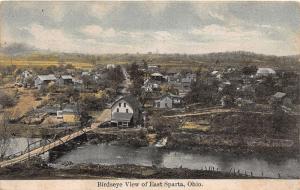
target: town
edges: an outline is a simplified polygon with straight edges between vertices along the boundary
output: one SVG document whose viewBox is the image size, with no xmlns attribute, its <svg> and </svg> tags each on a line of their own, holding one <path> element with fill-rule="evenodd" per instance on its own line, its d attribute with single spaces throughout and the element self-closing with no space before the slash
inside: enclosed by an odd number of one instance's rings
<svg viewBox="0 0 300 190">
<path fill-rule="evenodd" d="M 37 185 L 33 188 L 42 187 L 64 188 L 67 183 L 80 188 L 75 181 L 56 185 L 55 180 L 72 179 L 84 179 L 95 188 L 169 188 L 211 188 L 205 179 L 300 179 L 300 37 L 300 7 L 298 2 L 206 1 L 68 1 L 2 1 L 0 9 L 0 179 L 11 181 L 10 189 L 25 186 L 17 180 L 54 180 L 50 185 Z M 280 189 L 282 184 L 274 180 L 265 180 L 259 188 L 273 188 L 269 183 Z M 294 180 L 286 181 L 288 188 L 299 184 Z M 144 183 L 135 179 L 149 179 Z M 218 188 L 229 188 L 217 184 Z"/>
<path fill-rule="evenodd" d="M 15 159 L 40 147 L 44 147 L 59 140 L 63 143 L 48 149 L 53 152 L 63 152 L 59 146 L 64 146 L 70 142 L 62 140 L 64 136 L 75 131 L 89 129 L 84 132 L 88 142 L 95 144 L 114 141 L 136 147 L 152 146 L 172 150 L 187 150 L 215 152 L 230 152 L 239 154 L 260 153 L 275 153 L 289 155 L 299 151 L 299 129 L 297 117 L 299 113 L 299 74 L 296 70 L 289 70 L 276 67 L 260 67 L 254 64 L 243 63 L 226 66 L 222 64 L 224 54 L 210 64 L 183 63 L 180 67 L 169 67 L 160 62 L 168 55 L 159 55 L 156 62 L 151 54 L 141 56 L 136 55 L 133 61 L 121 64 L 90 64 L 89 68 L 74 67 L 71 63 L 58 60 L 57 65 L 29 67 L 20 67 L 12 61 L 12 65 L 2 66 L 1 71 L 2 82 L 1 86 L 2 132 L 1 156 L 3 165 L 14 165 L 8 160 Z M 6 146 L 10 139 L 16 137 L 52 139 L 49 143 L 28 143 L 26 150 L 18 154 L 8 155 Z M 231 52 L 232 56 L 242 56 L 254 57 L 257 55 L 244 52 Z M 82 137 L 80 132 L 74 139 Z M 174 56 L 168 56 L 171 63 Z M 285 58 L 292 63 L 293 59 Z M 181 56 L 180 59 L 188 59 Z M 45 152 L 41 151 L 37 156 Z"/>
</svg>

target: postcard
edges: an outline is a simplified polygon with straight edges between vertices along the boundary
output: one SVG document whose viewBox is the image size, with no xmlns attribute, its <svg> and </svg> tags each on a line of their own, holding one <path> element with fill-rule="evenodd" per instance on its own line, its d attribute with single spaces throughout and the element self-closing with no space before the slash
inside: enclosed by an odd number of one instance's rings
<svg viewBox="0 0 300 190">
<path fill-rule="evenodd" d="M 108 189 L 263 189 L 285 189 L 300 190 L 300 2 L 266 1 L 2 1 L 0 5 L 0 189 Z"/>
</svg>

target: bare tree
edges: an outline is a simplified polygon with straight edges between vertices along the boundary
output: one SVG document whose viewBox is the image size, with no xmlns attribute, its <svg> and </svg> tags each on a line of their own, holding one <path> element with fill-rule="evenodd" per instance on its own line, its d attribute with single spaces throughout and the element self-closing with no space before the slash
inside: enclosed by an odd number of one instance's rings
<svg viewBox="0 0 300 190">
<path fill-rule="evenodd" d="M 0 114 L 0 159 L 3 159 L 8 149 L 11 137 L 11 135 L 10 130 L 8 125 L 9 119 L 10 114 L 8 112 L 4 112 Z"/>
</svg>

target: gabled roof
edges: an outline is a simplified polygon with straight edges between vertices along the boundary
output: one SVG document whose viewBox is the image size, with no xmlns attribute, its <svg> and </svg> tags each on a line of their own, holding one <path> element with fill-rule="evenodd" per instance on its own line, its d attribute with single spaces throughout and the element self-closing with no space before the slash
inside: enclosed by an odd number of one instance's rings
<svg viewBox="0 0 300 190">
<path fill-rule="evenodd" d="M 171 98 L 183 98 L 181 96 L 172 94 L 171 93 L 169 94 Z"/>
<path fill-rule="evenodd" d="M 112 105 L 112 107 L 120 101 L 123 100 L 127 102 L 133 109 L 134 110 L 143 108 L 142 107 L 142 106 L 140 102 L 133 96 L 131 95 L 126 96 L 122 97 L 115 101 Z"/>
<path fill-rule="evenodd" d="M 219 72 L 217 71 L 212 71 L 211 74 L 213 75 L 215 75 Z"/>
<path fill-rule="evenodd" d="M 165 94 L 161 96 L 160 99 L 161 100 L 168 97 L 171 99 L 171 96 L 169 94 Z"/>
<path fill-rule="evenodd" d="M 49 75 L 38 75 L 37 77 L 41 80 L 43 81 L 52 80 L 52 81 L 58 79 L 54 76 L 56 75 L 51 74 Z"/>
<path fill-rule="evenodd" d="M 66 106 L 65 104 L 63 111 L 62 109 L 63 113 L 73 113 L 78 114 L 79 112 L 79 110 L 77 106 L 72 104 L 67 104 Z"/>
<path fill-rule="evenodd" d="M 171 99 L 176 98 L 183 98 L 181 96 L 172 94 L 171 93 L 167 93 L 163 95 L 158 99 L 161 100 L 165 98 L 168 97 Z"/>
<path fill-rule="evenodd" d="M 258 74 L 276 74 L 276 72 L 271 68 L 258 68 L 257 73 Z"/>
<path fill-rule="evenodd" d="M 278 92 L 274 94 L 273 97 L 280 99 L 286 96 L 286 93 Z"/>
<path fill-rule="evenodd" d="M 151 75 L 151 76 L 156 77 L 163 77 L 163 75 L 159 73 L 154 73 L 152 74 Z"/>
<path fill-rule="evenodd" d="M 70 75 L 62 75 L 61 78 L 65 80 L 69 79 L 72 80 L 74 78 Z"/>
</svg>

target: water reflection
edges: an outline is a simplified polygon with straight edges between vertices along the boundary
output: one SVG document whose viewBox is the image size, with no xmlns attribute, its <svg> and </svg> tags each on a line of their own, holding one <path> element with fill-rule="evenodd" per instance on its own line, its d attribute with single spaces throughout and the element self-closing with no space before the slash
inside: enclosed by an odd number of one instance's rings
<svg viewBox="0 0 300 190">
<path fill-rule="evenodd" d="M 151 147 L 147 147 L 137 148 L 125 146 L 106 144 L 100 144 L 98 145 L 86 145 L 68 152 L 56 160 L 56 163 L 62 163 L 66 161 L 70 161 L 74 163 L 97 163 L 106 165 L 125 164 L 132 164 L 148 166 L 155 165 L 159 167 L 163 167 L 176 168 L 180 167 L 192 169 L 204 169 L 209 167 L 213 167 L 223 171 L 238 170 L 242 173 L 244 173 L 246 169 L 247 173 L 253 172 L 253 175 L 259 176 L 263 173 L 264 176 L 271 177 L 278 177 L 278 172 L 283 177 L 296 177 L 300 176 L 300 165 L 299 158 L 283 158 L 285 157 L 278 158 L 273 161 L 273 159 L 260 156 L 238 156 L 227 153 L 194 153 L 186 151 L 168 151 Z"/>
<path fill-rule="evenodd" d="M 40 140 L 40 138 L 25 138 L 21 137 L 19 138 L 12 138 L 10 139 L 8 147 L 5 153 L 5 156 L 9 156 L 9 155 L 17 153 L 21 151 L 25 151 L 28 146 L 28 144 L 30 144 Z M 38 143 L 30 146 L 30 148 L 31 150 L 40 146 L 40 144 Z M 44 159 L 48 159 L 49 155 L 48 153 L 45 153 L 40 156 Z"/>
</svg>

